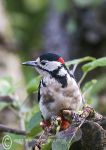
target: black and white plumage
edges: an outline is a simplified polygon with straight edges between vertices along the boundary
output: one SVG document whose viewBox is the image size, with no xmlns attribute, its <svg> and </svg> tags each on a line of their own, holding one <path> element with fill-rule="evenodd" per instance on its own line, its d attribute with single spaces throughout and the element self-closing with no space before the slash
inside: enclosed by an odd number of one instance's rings
<svg viewBox="0 0 106 150">
<path fill-rule="evenodd" d="M 63 110 L 64 110 L 68 109 L 73 111 L 76 112 L 81 108 L 83 103 L 82 100 L 82 96 L 79 88 L 72 74 L 71 75 L 69 71 L 66 67 L 63 58 L 55 54 L 50 53 L 44 54 L 39 57 L 38 57 L 36 61 L 29 61 L 22 64 L 34 66 L 37 71 L 39 72 L 42 77 L 41 81 L 40 82 L 38 94 L 38 98 L 40 109 L 41 112 L 44 119 L 47 120 L 51 118 L 52 116 L 57 115 Z"/>
</svg>

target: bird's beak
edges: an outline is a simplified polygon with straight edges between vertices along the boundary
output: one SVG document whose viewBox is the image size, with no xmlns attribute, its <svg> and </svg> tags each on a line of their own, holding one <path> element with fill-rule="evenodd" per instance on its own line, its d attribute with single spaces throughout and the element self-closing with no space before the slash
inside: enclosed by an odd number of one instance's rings
<svg viewBox="0 0 106 150">
<path fill-rule="evenodd" d="M 23 62 L 22 65 L 30 66 L 35 67 L 37 66 L 37 62 L 35 61 L 26 61 L 28 62 Z"/>
</svg>

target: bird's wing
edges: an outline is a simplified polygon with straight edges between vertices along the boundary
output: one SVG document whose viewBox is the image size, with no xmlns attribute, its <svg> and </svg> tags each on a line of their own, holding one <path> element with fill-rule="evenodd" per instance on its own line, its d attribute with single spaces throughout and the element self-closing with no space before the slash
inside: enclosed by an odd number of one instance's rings
<svg viewBox="0 0 106 150">
<path fill-rule="evenodd" d="M 40 100 L 40 92 L 41 80 L 38 88 L 38 103 Z"/>
</svg>

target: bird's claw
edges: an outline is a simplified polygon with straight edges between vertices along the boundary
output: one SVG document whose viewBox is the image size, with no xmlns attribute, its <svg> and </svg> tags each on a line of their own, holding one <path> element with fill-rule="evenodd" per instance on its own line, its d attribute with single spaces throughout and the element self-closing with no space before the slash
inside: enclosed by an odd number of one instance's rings
<svg viewBox="0 0 106 150">
<path fill-rule="evenodd" d="M 56 132 L 60 130 L 61 121 L 61 117 L 57 116 L 52 116 L 50 121 L 46 121 L 44 120 L 40 122 L 40 125 L 43 129 L 44 130 L 55 133 Z"/>
<path fill-rule="evenodd" d="M 41 125 L 42 129 L 47 130 L 47 127 L 48 129 L 50 125 L 50 121 L 48 121 L 44 120 L 40 122 L 40 127 Z"/>
<path fill-rule="evenodd" d="M 61 117 L 57 116 L 52 116 L 51 119 L 51 126 L 56 127 L 60 126 L 61 122 Z"/>
<path fill-rule="evenodd" d="M 79 114 L 78 114 L 74 112 L 72 112 L 71 115 L 73 121 L 77 122 L 81 121 L 80 120 Z"/>
</svg>

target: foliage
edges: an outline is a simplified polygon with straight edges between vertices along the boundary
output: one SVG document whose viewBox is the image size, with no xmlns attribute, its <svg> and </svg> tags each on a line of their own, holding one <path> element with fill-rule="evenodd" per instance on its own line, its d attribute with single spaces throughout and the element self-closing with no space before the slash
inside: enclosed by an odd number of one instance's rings
<svg viewBox="0 0 106 150">
<path fill-rule="evenodd" d="M 39 124 L 41 120 L 41 114 L 42 113 L 39 112 L 35 113 L 29 121 L 27 129 L 28 133 L 28 136 L 35 137 L 41 130 L 41 126 L 40 128 Z"/>
<path fill-rule="evenodd" d="M 11 94 L 15 94 L 14 93 L 16 89 L 17 88 L 13 85 L 12 80 L 10 77 L 3 77 L 5 78 L 0 78 L 0 96 L 10 96 Z M 0 111 L 1 111 L 8 106 L 8 104 L 4 102 L 3 101 L 0 105 Z"/>
<path fill-rule="evenodd" d="M 37 50 L 38 49 L 42 47 L 41 32 L 42 26 L 44 21 L 43 21 L 45 16 L 47 4 L 48 4 L 48 0 L 22 0 L 18 1 L 10 0 L 6 0 L 5 3 L 7 9 L 9 13 L 10 20 L 14 34 L 15 37 L 18 44 L 21 48 L 21 52 L 25 51 L 24 55 L 30 52 L 28 51 L 31 50 L 34 46 Z"/>
<path fill-rule="evenodd" d="M 25 116 L 24 121 L 26 125 L 26 129 L 27 133 L 26 139 L 32 139 L 38 135 L 42 130 L 40 126 L 41 116 L 40 111 L 39 113 L 38 105 L 37 105 L 32 108 L 29 108 L 28 111 L 29 112 L 25 112 Z M 86 74 L 86 75 L 91 71 L 98 67 L 105 67 L 106 65 L 106 57 L 101 58 L 97 59 L 90 57 L 85 57 L 83 58 L 77 59 L 66 63 L 67 67 L 71 66 L 69 65 L 78 65 L 83 62 L 84 63 L 85 63 L 82 67 L 83 74 L 87 73 Z M 61 150 L 64 146 L 64 150 L 68 150 L 70 148 L 71 142 L 66 140 L 59 141 L 59 139 L 49 139 L 49 137 L 46 143 L 42 145 L 42 150 L 48 150 L 52 148 L 54 150 Z M 91 104 L 93 104 L 94 99 L 93 98 L 96 92 L 94 86 L 98 84 L 101 81 L 97 80 L 93 79 L 93 80 L 86 82 L 81 88 L 87 102 Z M 15 93 L 15 88 L 11 80 L 6 78 L 1 78 L 0 81 L 0 95 L 9 95 Z M 40 79 L 40 78 L 38 75 L 35 79 L 31 80 L 27 86 L 27 90 L 30 94 L 37 91 Z M 3 110 L 4 108 L 9 106 L 9 104 L 7 104 L 3 106 L 0 106 L 0 110 Z M 20 137 L 16 135 L 12 135 L 11 138 L 14 139 L 20 138 Z M 20 101 L 20 109 L 22 112 L 23 105 Z M 14 146 L 15 144 L 15 149 L 18 150 L 16 144 L 17 146 L 16 140 L 13 145 Z M 23 143 L 18 143 L 22 148 Z M 21 139 L 25 138 L 22 135 Z M 105 86 L 106 84 L 106 78 L 105 80 Z M 3 104 L 1 101 L 1 105 Z M 101 86 L 100 88 L 102 88 Z M 88 61 L 90 62 L 87 62 Z"/>
<path fill-rule="evenodd" d="M 82 68 L 83 70 L 83 72 L 88 72 L 98 67 L 102 67 L 106 66 L 106 57 L 105 57 L 95 60 L 94 61 L 84 65 Z"/>
<path fill-rule="evenodd" d="M 86 6 L 95 5 L 93 6 L 98 5 L 102 2 L 99 0 L 92 0 L 94 1 L 90 0 L 86 1 L 82 0 L 75 0 L 75 3 L 80 6 L 82 7 Z"/>
<path fill-rule="evenodd" d="M 66 62 L 67 67 L 68 66 L 77 64 L 77 65 L 83 62 L 90 61 L 96 60 L 95 59 L 95 58 L 88 56 L 83 58 L 73 60 L 71 61 Z"/>
<path fill-rule="evenodd" d="M 13 85 L 12 80 L 10 77 L 6 78 L 5 76 L 4 78 L 0 78 L 0 95 L 3 95 L 1 96 L 5 95 L 9 95 L 14 93 L 16 89 L 17 88 Z"/>
<path fill-rule="evenodd" d="M 39 84 L 40 80 L 40 76 L 37 77 L 30 81 L 27 87 L 27 89 L 28 93 L 32 93 L 37 91 Z"/>
</svg>

